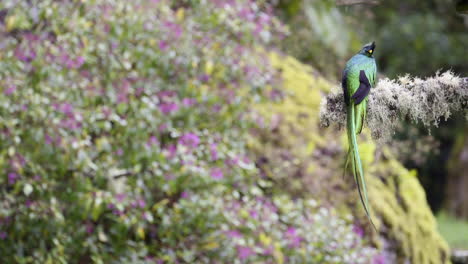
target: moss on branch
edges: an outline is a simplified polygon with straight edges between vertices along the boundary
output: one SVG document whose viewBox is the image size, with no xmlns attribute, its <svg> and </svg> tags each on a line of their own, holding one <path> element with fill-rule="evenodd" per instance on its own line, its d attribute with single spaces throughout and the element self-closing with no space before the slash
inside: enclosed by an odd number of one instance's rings
<svg viewBox="0 0 468 264">
<path fill-rule="evenodd" d="M 468 78 L 462 78 L 455 75 L 452 72 L 448 71 L 441 74 L 437 73 L 434 77 L 430 77 L 425 79 L 413 78 L 408 75 L 399 78 L 395 80 L 391 80 L 387 78 L 380 80 L 377 86 L 371 90 L 369 98 L 367 124 L 371 131 L 373 138 L 386 140 L 390 138 L 394 132 L 399 120 L 406 118 L 415 122 L 421 122 L 427 127 L 432 125 L 437 127 L 442 117 L 447 120 L 454 112 L 464 111 L 468 118 Z M 329 94 L 322 102 L 320 116 L 322 126 L 328 126 L 334 123 L 344 127 L 346 119 L 343 95 L 341 91 L 336 91 Z"/>
</svg>

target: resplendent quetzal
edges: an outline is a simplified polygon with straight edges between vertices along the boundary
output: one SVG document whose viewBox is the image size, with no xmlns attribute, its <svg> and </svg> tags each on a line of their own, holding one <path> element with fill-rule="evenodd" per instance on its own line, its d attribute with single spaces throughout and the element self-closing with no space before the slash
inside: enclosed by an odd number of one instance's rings
<svg viewBox="0 0 468 264">
<path fill-rule="evenodd" d="M 371 87 L 375 86 L 377 69 L 375 60 L 373 56 L 375 46 L 375 42 L 364 45 L 362 49 L 347 62 L 343 72 L 342 83 L 347 114 L 347 131 L 349 146 L 348 154 L 345 166 L 345 172 L 350 161 L 351 163 L 352 173 L 357 184 L 359 195 L 367 216 L 372 224 L 369 207 L 365 180 L 357 142 L 356 135 L 360 134 L 366 117 L 368 95 L 370 91 Z"/>
</svg>

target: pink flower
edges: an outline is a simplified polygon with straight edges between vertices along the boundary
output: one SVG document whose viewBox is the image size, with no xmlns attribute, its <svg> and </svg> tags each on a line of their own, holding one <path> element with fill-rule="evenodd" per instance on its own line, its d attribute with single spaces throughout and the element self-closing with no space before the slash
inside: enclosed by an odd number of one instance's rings
<svg viewBox="0 0 468 264">
<path fill-rule="evenodd" d="M 122 148 L 118 148 L 120 149 L 117 149 L 116 154 L 117 156 L 121 156 L 125 153 L 124 152 Z"/>
<path fill-rule="evenodd" d="M 199 145 L 200 141 L 199 137 L 196 134 L 192 133 L 185 133 L 185 134 L 181 136 L 178 142 L 180 144 L 188 147 L 195 148 Z"/>
<path fill-rule="evenodd" d="M 219 180 L 223 178 L 224 176 L 222 170 L 219 168 L 213 168 L 212 170 L 211 168 L 210 174 L 213 179 Z"/>
<path fill-rule="evenodd" d="M 183 191 L 180 196 L 181 199 L 188 199 L 189 197 L 189 195 L 187 191 Z"/>
<path fill-rule="evenodd" d="M 86 225 L 86 231 L 89 235 L 90 234 L 94 232 L 94 227 L 92 223 L 88 222 Z"/>
<path fill-rule="evenodd" d="M 159 45 L 158 45 L 160 50 L 163 51 L 164 51 L 168 48 L 169 44 L 168 46 L 167 42 L 161 40 L 159 43 Z"/>
<path fill-rule="evenodd" d="M 242 236 L 240 232 L 236 230 L 230 230 L 226 233 L 229 238 L 241 238 Z"/>
<path fill-rule="evenodd" d="M 289 227 L 286 232 L 285 235 L 289 240 L 290 241 L 289 246 L 295 248 L 299 247 L 303 239 L 297 233 L 295 228 L 293 227 Z"/>
<path fill-rule="evenodd" d="M 252 209 L 249 211 L 250 216 L 253 218 L 257 218 L 258 216 L 258 212 L 256 210 Z"/>
<path fill-rule="evenodd" d="M 169 98 L 175 97 L 178 94 L 174 91 L 168 90 L 162 90 L 164 91 L 159 91 L 157 94 L 158 98 L 161 100 L 163 100 Z"/>
<path fill-rule="evenodd" d="M 118 202 L 122 202 L 126 197 L 126 194 L 122 193 L 118 193 L 120 194 L 116 194 L 115 197 Z"/>
<path fill-rule="evenodd" d="M 213 161 L 218 159 L 217 144 L 215 143 L 211 143 L 209 149 L 210 147 L 210 152 L 211 158 Z"/>
<path fill-rule="evenodd" d="M 362 238 L 364 235 L 364 231 L 360 226 L 356 225 L 354 225 L 352 230 L 353 230 L 354 233 L 358 235 L 358 236 Z"/>
<path fill-rule="evenodd" d="M 243 246 L 238 246 L 237 249 L 238 257 L 242 260 L 244 260 L 248 258 L 253 255 L 254 255 L 254 251 L 249 247 Z"/>
<path fill-rule="evenodd" d="M 386 255 L 380 254 L 378 255 L 377 255 L 373 258 L 372 263 L 375 264 L 386 264 L 387 262 L 385 256 Z"/>
<path fill-rule="evenodd" d="M 182 101 L 183 105 L 187 107 L 193 106 L 196 102 L 196 99 L 192 98 L 184 98 Z"/>
<path fill-rule="evenodd" d="M 296 233 L 296 229 L 293 227 L 289 227 L 286 232 L 286 235 L 289 236 L 294 236 Z"/>
<path fill-rule="evenodd" d="M 14 54 L 18 59 L 24 62 L 30 63 L 31 62 L 36 58 L 36 52 L 33 50 L 22 48 L 19 47 L 15 49 Z"/>
<path fill-rule="evenodd" d="M 152 135 L 154 136 L 150 136 L 149 141 L 148 139 L 147 146 L 149 147 L 155 145 L 159 144 L 158 143 L 158 138 L 157 140 L 156 136 Z"/>
<path fill-rule="evenodd" d="M 210 80 L 210 76 L 206 74 L 203 74 L 199 76 L 199 79 L 200 81 L 205 83 L 209 81 Z"/>
<path fill-rule="evenodd" d="M 172 144 L 168 145 L 164 150 L 164 153 L 166 157 L 170 159 L 174 158 L 177 152 L 177 148 L 176 145 Z"/>
<path fill-rule="evenodd" d="M 140 208 L 144 208 L 146 205 L 146 203 L 144 199 L 138 199 L 137 202 L 138 207 Z"/>
<path fill-rule="evenodd" d="M 7 89 L 4 92 L 5 95 L 9 95 L 13 94 L 16 90 L 16 85 L 12 84 L 10 85 L 9 85 Z"/>
<path fill-rule="evenodd" d="M 8 183 L 11 184 L 15 184 L 17 180 L 19 177 L 16 173 L 12 172 L 11 171 L 8 175 Z"/>
<path fill-rule="evenodd" d="M 159 106 L 159 108 L 163 114 L 169 114 L 178 110 L 179 108 L 177 104 L 173 102 L 170 102 L 166 103 L 161 103 Z"/>
</svg>

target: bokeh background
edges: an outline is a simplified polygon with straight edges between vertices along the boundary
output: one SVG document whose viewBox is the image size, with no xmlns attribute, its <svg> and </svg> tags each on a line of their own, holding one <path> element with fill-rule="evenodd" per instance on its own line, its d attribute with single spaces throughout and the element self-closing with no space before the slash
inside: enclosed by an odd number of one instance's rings
<svg viewBox="0 0 468 264">
<path fill-rule="evenodd" d="M 468 263 L 454 256 L 468 249 L 468 128 L 465 109 L 430 129 L 403 119 L 390 142 L 375 142 L 366 128 L 359 140 L 377 232 L 372 230 L 362 208 L 351 175 L 342 176 L 347 147 L 344 129 L 320 127 L 319 114 L 321 99 L 333 89 L 338 89 L 342 69 L 347 60 L 367 42 L 377 41 L 376 56 L 380 77 L 396 78 L 407 74 L 424 78 L 449 69 L 461 77 L 468 76 L 468 18 L 465 1 L 291 0 L 142 0 L 126 1 L 104 0 L 1 0 L 0 8 L 0 263 L 409 263 Z"/>
</svg>

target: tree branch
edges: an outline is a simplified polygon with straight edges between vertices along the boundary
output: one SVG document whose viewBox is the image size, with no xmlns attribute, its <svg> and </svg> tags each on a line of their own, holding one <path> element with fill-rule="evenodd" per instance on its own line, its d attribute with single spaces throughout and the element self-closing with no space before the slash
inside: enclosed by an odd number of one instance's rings
<svg viewBox="0 0 468 264">
<path fill-rule="evenodd" d="M 448 71 L 425 79 L 413 78 L 407 75 L 394 80 L 386 79 L 380 80 L 377 86 L 372 88 L 369 96 L 367 116 L 367 124 L 371 131 L 374 139 L 379 139 L 388 140 L 393 135 L 399 120 L 408 118 L 414 122 L 421 122 L 427 127 L 433 125 L 437 127 L 441 118 L 448 119 L 454 112 L 464 111 L 468 120 L 468 78 L 461 78 Z M 322 126 L 328 126 L 332 124 L 337 124 L 341 127 L 345 126 L 346 118 L 346 111 L 342 92 L 331 92 L 322 102 L 320 114 L 321 122 Z"/>
</svg>

